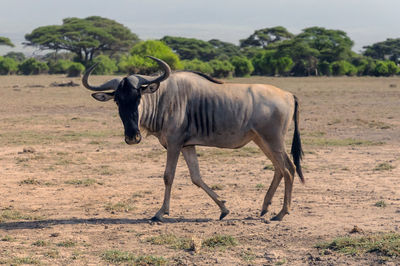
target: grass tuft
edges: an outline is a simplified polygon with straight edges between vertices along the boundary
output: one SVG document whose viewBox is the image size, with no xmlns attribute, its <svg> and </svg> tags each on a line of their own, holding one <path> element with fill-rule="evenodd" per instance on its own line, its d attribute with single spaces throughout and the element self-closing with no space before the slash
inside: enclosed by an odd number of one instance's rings
<svg viewBox="0 0 400 266">
<path fill-rule="evenodd" d="M 367 236 L 359 237 L 340 237 L 333 240 L 333 241 L 321 243 L 316 245 L 316 248 L 320 249 L 322 254 L 324 254 L 326 250 L 330 250 L 335 251 L 346 254 L 353 255 L 359 255 L 367 253 L 375 253 L 381 256 L 396 258 L 400 257 L 400 234 L 396 233 L 380 233 Z"/>
<path fill-rule="evenodd" d="M 95 184 L 102 185 L 103 185 L 103 183 L 98 181 L 95 179 L 90 178 L 87 178 L 83 179 L 74 179 L 65 181 L 65 184 L 67 184 L 79 186 L 90 186 Z"/>
<path fill-rule="evenodd" d="M 111 213 L 122 212 L 129 212 L 135 209 L 135 207 L 129 202 L 119 202 L 117 203 L 109 203 L 105 206 L 105 210 L 111 212 Z"/>
<path fill-rule="evenodd" d="M 374 169 L 376 171 L 387 171 L 391 170 L 395 168 L 394 166 L 387 162 L 383 162 L 385 163 L 381 163 L 377 165 Z"/>
<path fill-rule="evenodd" d="M 38 240 L 32 243 L 33 246 L 42 247 L 47 246 L 50 244 L 46 241 L 42 240 Z"/>
<path fill-rule="evenodd" d="M 377 202 L 373 205 L 377 207 L 385 208 L 387 205 L 384 200 L 381 200 Z"/>
<path fill-rule="evenodd" d="M 34 178 L 29 178 L 24 180 L 23 180 L 18 183 L 21 185 L 39 185 L 42 183 Z"/>
<path fill-rule="evenodd" d="M 238 241 L 232 236 L 228 235 L 216 235 L 214 236 L 204 240 L 202 244 L 203 247 L 214 248 L 220 247 L 224 248 L 229 247 L 233 247 L 238 245 Z"/>
<path fill-rule="evenodd" d="M 57 246 L 62 247 L 74 247 L 78 244 L 75 241 L 71 240 L 65 240 L 67 241 L 63 241 L 56 244 Z"/>
<path fill-rule="evenodd" d="M 25 220 L 39 220 L 42 218 L 34 216 L 25 214 L 24 214 L 19 211 L 11 209 L 3 209 L 0 213 L 0 222 L 10 221 Z"/>
<path fill-rule="evenodd" d="M 177 236 L 173 234 L 161 234 L 161 235 L 148 238 L 146 241 L 156 245 L 166 245 L 174 249 L 190 249 L 191 247 L 191 242 L 189 238 L 182 238 Z"/>
<path fill-rule="evenodd" d="M 108 250 L 102 254 L 102 259 L 110 263 L 118 264 L 122 264 L 122 263 L 126 264 L 139 265 L 166 265 L 168 262 L 165 258 L 148 255 L 140 256 L 136 256 L 132 253 L 124 251 L 114 250 Z"/>
</svg>

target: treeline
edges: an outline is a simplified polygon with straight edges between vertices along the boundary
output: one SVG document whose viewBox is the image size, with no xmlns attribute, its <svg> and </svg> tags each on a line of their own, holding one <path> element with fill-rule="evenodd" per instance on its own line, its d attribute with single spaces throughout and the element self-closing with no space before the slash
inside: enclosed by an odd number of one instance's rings
<svg viewBox="0 0 400 266">
<path fill-rule="evenodd" d="M 400 39 L 390 39 L 364 47 L 365 51 L 360 54 L 351 51 L 354 43 L 344 31 L 327 29 L 320 27 L 305 28 L 301 33 L 296 35 L 281 26 L 257 30 L 247 38 L 241 40 L 238 45 L 216 39 L 205 41 L 193 38 L 166 36 L 159 40 L 142 41 L 126 27 L 113 20 L 100 17 L 89 17 L 84 19 L 74 18 L 64 19 L 63 24 L 40 27 L 25 35 L 26 45 L 36 47 L 43 50 L 53 50 L 53 52 L 34 58 L 26 58 L 22 53 L 12 52 L 0 57 L 0 75 L 19 74 L 29 75 L 45 73 L 54 74 L 66 74 L 70 76 L 79 76 L 90 64 L 99 63 L 94 74 L 127 74 L 138 73 L 147 74 L 157 71 L 157 66 L 152 60 L 146 59 L 145 55 L 152 55 L 166 61 L 173 69 L 198 71 L 222 78 L 235 76 L 240 77 L 252 75 L 283 76 L 365 76 L 389 76 L 398 74 L 400 70 L 398 65 L 400 58 Z M 13 46 L 9 39 L 0 37 L 0 44 Z"/>
</svg>

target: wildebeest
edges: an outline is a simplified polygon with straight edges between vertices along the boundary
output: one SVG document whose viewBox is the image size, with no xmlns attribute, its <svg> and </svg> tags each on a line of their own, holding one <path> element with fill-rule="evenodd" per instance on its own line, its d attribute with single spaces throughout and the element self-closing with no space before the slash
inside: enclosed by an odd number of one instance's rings
<svg viewBox="0 0 400 266">
<path fill-rule="evenodd" d="M 285 187 L 283 209 L 272 219 L 281 220 L 289 212 L 295 171 L 299 176 L 301 181 L 304 182 L 300 161 L 303 155 L 299 130 L 299 108 L 297 98 L 292 94 L 270 85 L 254 84 L 235 84 L 223 83 L 201 73 L 189 72 L 172 72 L 167 63 L 151 56 L 163 70 L 163 74 L 157 76 L 133 75 L 123 78 L 115 78 L 99 86 L 89 85 L 88 78 L 96 65 L 89 68 L 82 77 L 82 83 L 87 89 L 98 92 L 91 94 L 95 99 L 101 101 L 114 100 L 118 106 L 119 114 L 124 126 L 126 144 L 138 144 L 141 139 L 141 130 L 157 137 L 162 146 L 167 149 L 167 159 L 164 177 L 165 189 L 163 205 L 152 220 L 162 220 L 164 215 L 169 213 L 171 189 L 180 152 L 181 151 L 189 169 L 192 182 L 201 188 L 211 197 L 221 210 L 220 220 L 230 213 L 222 199 L 202 181 L 200 174 L 195 145 L 234 149 L 242 147 L 251 141 L 256 143 L 273 164 L 275 169 L 273 180 L 265 196 L 261 212 L 261 216 L 266 213 L 276 190 L 283 176 Z M 291 151 L 294 164 L 285 150 L 285 136 L 292 120 L 294 120 L 294 132 Z"/>
</svg>

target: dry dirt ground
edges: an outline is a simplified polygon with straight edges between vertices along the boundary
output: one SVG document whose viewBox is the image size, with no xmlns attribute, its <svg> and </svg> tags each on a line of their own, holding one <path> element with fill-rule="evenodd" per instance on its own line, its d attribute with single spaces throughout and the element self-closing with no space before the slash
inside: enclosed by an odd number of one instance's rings
<svg viewBox="0 0 400 266">
<path fill-rule="evenodd" d="M 53 82 L 73 81 L 80 84 L 80 79 L 70 79 L 60 76 L 37 76 L 31 77 L 1 76 L 0 84 L 0 264 L 101 265 L 117 263 L 161 263 L 188 265 L 218 264 L 223 265 L 347 265 L 400 264 L 399 258 L 382 259 L 379 255 L 371 253 L 352 256 L 334 252 L 321 253 L 315 246 L 319 243 L 349 234 L 355 225 L 360 229 L 356 235 L 384 232 L 400 233 L 400 78 L 255 78 L 228 80 L 232 82 L 269 83 L 290 91 L 299 96 L 301 107 L 301 131 L 305 154 L 303 165 L 307 184 L 302 185 L 297 177 L 294 185 L 292 211 L 281 223 L 268 220 L 281 209 L 283 196 L 282 183 L 277 192 L 269 213 L 265 217 L 259 218 L 263 198 L 273 177 L 270 162 L 253 143 L 239 150 L 226 150 L 210 148 L 198 148 L 200 167 L 204 180 L 224 199 L 231 212 L 224 220 L 218 221 L 219 209 L 203 191 L 192 184 L 183 157 L 179 161 L 172 194 L 170 215 L 165 223 L 153 223 L 149 220 L 161 206 L 164 188 L 162 177 L 167 154 L 154 137 L 147 137 L 138 146 L 127 146 L 123 140 L 123 129 L 114 102 L 101 103 L 92 99 L 89 92 L 82 87 L 54 87 Z M 219 235 L 235 242 L 235 246 L 203 247 L 198 243 Z M 99 76 L 92 79 L 93 84 L 104 81 L 109 77 Z M 291 144 L 292 128 L 287 136 L 287 143 Z"/>
</svg>

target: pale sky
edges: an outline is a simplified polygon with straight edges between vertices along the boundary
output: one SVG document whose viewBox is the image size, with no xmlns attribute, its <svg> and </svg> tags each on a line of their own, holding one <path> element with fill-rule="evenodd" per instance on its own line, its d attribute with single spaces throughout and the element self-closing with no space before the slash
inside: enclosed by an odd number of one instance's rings
<svg viewBox="0 0 400 266">
<path fill-rule="evenodd" d="M 238 44 L 240 39 L 246 38 L 257 29 L 276 26 L 285 26 L 291 33 L 298 34 L 302 29 L 313 26 L 319 26 L 331 29 L 339 29 L 345 31 L 355 43 L 353 51 L 360 52 L 363 46 L 368 45 L 391 38 L 400 38 L 400 0 L 250 0 L 198 0 L 194 1 L 188 0 L 60 0 L 0 0 L 0 36 L 8 37 L 18 47 L 12 48 L 0 47 L 0 56 L 10 51 L 22 51 L 28 55 L 33 53 L 33 49 L 23 49 L 24 35 L 41 26 L 62 24 L 62 19 L 68 17 L 76 17 L 83 18 L 94 15 L 113 19 L 129 28 L 143 40 L 161 38 L 167 35 L 198 38 L 204 40 L 217 39 Z"/>
</svg>

